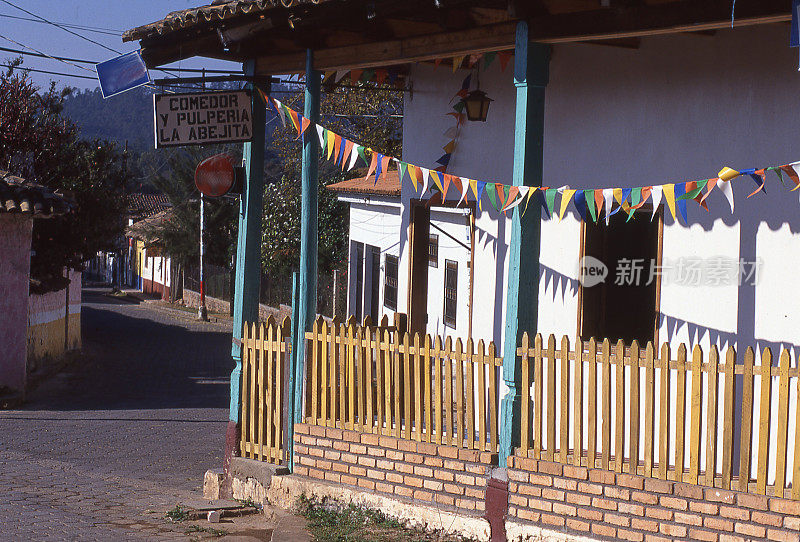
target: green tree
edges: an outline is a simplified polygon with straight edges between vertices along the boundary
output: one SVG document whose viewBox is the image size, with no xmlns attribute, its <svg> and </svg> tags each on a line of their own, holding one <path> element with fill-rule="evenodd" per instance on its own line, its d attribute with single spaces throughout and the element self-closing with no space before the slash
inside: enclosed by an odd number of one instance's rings
<svg viewBox="0 0 800 542">
<path fill-rule="evenodd" d="M 26 76 L 15 74 L 13 65 L 0 77 L 0 167 L 26 179 L 70 194 L 76 203 L 74 212 L 61 217 L 35 221 L 32 242 L 31 275 L 31 290 L 40 293 L 60 289 L 68 282 L 64 275 L 64 268 L 80 270 L 84 262 L 101 250 L 114 250 L 121 237 L 125 203 L 123 190 L 126 174 L 124 156 L 113 144 L 99 139 L 81 140 L 76 126 L 62 115 L 64 98 L 72 91 L 68 88 L 57 90 L 54 83 L 43 93 Z"/>
<path fill-rule="evenodd" d="M 265 191 L 262 236 L 262 267 L 270 280 L 276 280 L 288 284 L 286 277 L 299 266 L 300 236 L 300 182 L 302 143 L 297 137 L 296 130 L 287 121 L 287 127 L 277 127 L 271 136 L 276 159 L 267 169 L 271 177 Z M 377 88 L 365 83 L 361 88 L 334 88 L 323 94 L 321 102 L 321 124 L 341 135 L 384 154 L 394 156 L 401 156 L 402 94 L 394 89 Z M 342 269 L 347 262 L 348 206 L 338 202 L 335 193 L 325 187 L 329 184 L 364 174 L 365 163 L 359 161 L 356 170 L 344 173 L 330 162 L 320 159 L 318 269 L 321 275 L 328 275 L 335 269 Z M 279 98 L 294 109 L 302 111 L 301 93 Z M 316 131 L 312 135 L 316 140 Z"/>
</svg>

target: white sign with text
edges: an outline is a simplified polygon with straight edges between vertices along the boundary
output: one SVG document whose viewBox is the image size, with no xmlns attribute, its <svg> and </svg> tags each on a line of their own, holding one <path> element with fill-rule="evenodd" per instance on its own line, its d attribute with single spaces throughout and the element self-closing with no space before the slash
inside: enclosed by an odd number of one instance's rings
<svg viewBox="0 0 800 542">
<path fill-rule="evenodd" d="M 156 148 L 192 145 L 203 145 L 250 141 L 252 137 L 252 113 L 250 91 L 217 91 L 187 94 L 154 94 L 154 117 L 155 144 Z"/>
</svg>

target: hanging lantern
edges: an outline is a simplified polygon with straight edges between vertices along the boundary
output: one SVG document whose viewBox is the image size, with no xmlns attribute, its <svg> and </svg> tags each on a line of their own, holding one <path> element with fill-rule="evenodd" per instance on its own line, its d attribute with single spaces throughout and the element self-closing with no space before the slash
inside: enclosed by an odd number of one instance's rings
<svg viewBox="0 0 800 542">
<path fill-rule="evenodd" d="M 464 99 L 468 120 L 485 122 L 487 119 L 489 105 L 493 100 L 488 97 L 485 92 L 478 90 L 473 90 Z"/>
</svg>

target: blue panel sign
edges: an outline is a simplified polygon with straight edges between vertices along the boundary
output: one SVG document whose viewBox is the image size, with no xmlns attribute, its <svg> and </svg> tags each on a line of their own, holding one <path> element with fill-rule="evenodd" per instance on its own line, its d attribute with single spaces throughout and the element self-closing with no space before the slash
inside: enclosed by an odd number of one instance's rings
<svg viewBox="0 0 800 542">
<path fill-rule="evenodd" d="M 139 51 L 135 51 L 109 60 L 96 65 L 96 71 L 104 99 L 115 95 L 134 88 L 150 83 L 151 81 L 148 71 Z"/>
</svg>

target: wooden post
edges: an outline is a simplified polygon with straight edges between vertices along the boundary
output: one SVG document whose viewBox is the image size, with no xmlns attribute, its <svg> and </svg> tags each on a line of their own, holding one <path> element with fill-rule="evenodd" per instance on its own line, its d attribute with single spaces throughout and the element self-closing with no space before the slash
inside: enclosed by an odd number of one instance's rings
<svg viewBox="0 0 800 542">
<path fill-rule="evenodd" d="M 303 137 L 302 171 L 301 180 L 301 245 L 299 281 L 293 311 L 295 319 L 293 323 L 295 332 L 293 357 L 295 378 L 294 383 L 295 408 L 294 422 L 302 421 L 302 395 L 305 358 L 304 337 L 306 331 L 310 331 L 316 317 L 317 281 L 317 254 L 318 208 L 318 149 L 315 130 L 308 130 Z M 313 123 L 319 123 L 319 111 L 321 74 L 313 69 L 313 52 L 309 49 L 306 53 L 306 83 L 304 116 Z"/>
<path fill-rule="evenodd" d="M 244 322 L 257 322 L 259 301 L 261 226 L 263 199 L 263 173 L 266 113 L 265 105 L 255 91 L 252 96 L 253 136 L 252 141 L 244 144 L 243 153 L 245 160 L 245 186 L 240 200 L 239 223 L 236 262 L 236 275 L 233 302 L 234 307 L 233 340 L 231 353 L 235 366 L 231 374 L 229 422 L 226 437 L 226 449 L 224 461 L 224 467 L 226 475 L 226 491 L 230 491 L 228 470 L 238 439 L 238 428 L 240 412 L 240 389 L 242 365 L 241 341 Z M 255 62 L 249 59 L 243 66 L 245 74 L 254 75 Z"/>
<path fill-rule="evenodd" d="M 287 403 L 290 410 L 287 414 L 287 444 L 286 449 L 289 471 L 293 472 L 294 466 L 293 445 L 294 423 L 303 423 L 303 403 L 304 399 L 303 388 L 303 369 L 300 364 L 294 363 L 294 367 L 287 369 L 289 378 L 288 388 L 290 396 Z M 291 346 L 291 359 L 296 360 L 301 351 L 305 352 L 305 333 L 298 330 L 299 298 L 299 272 L 293 272 L 292 293 Z"/>
<path fill-rule="evenodd" d="M 541 222 L 540 207 L 533 204 L 522 219 L 519 213 L 513 213 L 507 284 L 507 305 L 503 363 L 503 377 L 509 390 L 502 400 L 499 443 L 499 465 L 504 468 L 513 446 L 518 445 L 520 432 L 520 370 L 516 350 L 523 332 L 527 331 L 531 336 L 537 333 L 539 268 Z M 543 161 L 544 102 L 545 87 L 549 79 L 550 46 L 529 42 L 527 22 L 522 21 L 517 24 L 515 51 L 516 114 L 513 185 L 541 186 Z"/>
</svg>

